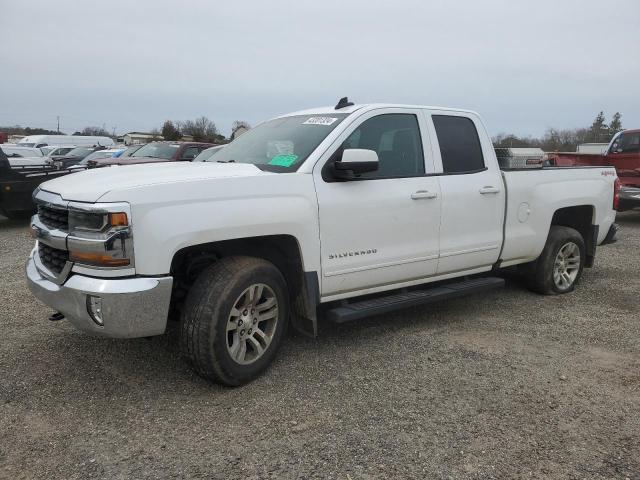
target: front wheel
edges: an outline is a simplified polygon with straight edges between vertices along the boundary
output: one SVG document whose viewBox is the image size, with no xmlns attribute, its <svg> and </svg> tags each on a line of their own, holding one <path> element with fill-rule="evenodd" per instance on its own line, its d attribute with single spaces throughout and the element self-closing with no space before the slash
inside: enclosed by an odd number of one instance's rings
<svg viewBox="0 0 640 480">
<path fill-rule="evenodd" d="M 280 271 L 270 262 L 258 258 L 238 256 L 223 258 L 203 271 L 190 290 L 185 303 L 181 320 L 181 348 L 184 356 L 202 377 L 230 386 L 240 385 L 253 379 L 266 369 L 273 359 L 282 340 L 288 318 L 288 295 L 286 283 Z"/>
<path fill-rule="evenodd" d="M 553 225 L 550 230 L 546 245 L 538 260 L 534 263 L 533 268 L 528 278 L 530 288 L 538 293 L 547 294 L 561 294 L 573 291 L 582 274 L 585 261 L 585 244 L 582 235 L 574 228 Z"/>
</svg>

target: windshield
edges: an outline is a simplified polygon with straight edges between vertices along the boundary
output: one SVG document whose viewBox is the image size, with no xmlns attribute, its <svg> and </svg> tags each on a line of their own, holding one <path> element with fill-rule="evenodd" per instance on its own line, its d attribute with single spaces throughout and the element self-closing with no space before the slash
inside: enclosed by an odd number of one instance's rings
<svg viewBox="0 0 640 480">
<path fill-rule="evenodd" d="M 286 172 L 295 171 L 327 136 L 348 114 L 340 113 L 332 113 L 328 115 L 304 115 L 290 116 L 267 121 L 248 131 L 226 146 L 213 156 L 209 161 L 224 162 L 252 163 L 262 169 L 277 172 Z"/>
<path fill-rule="evenodd" d="M 214 161 L 210 159 L 214 154 L 218 152 L 224 146 L 216 146 L 207 149 L 203 151 L 195 157 L 192 161 L 195 162 Z"/>
<path fill-rule="evenodd" d="M 129 147 L 125 150 L 123 152 L 120 156 L 121 157 L 129 157 L 143 146 L 141 145 L 135 145 Z"/>
<path fill-rule="evenodd" d="M 49 146 L 45 147 L 41 147 L 40 149 L 43 155 L 47 155 L 54 150 L 55 147 L 52 147 Z"/>
<path fill-rule="evenodd" d="M 93 149 L 85 147 L 76 147 L 68 152 L 65 156 L 72 157 L 78 157 L 83 158 L 85 157 L 94 151 Z"/>
<path fill-rule="evenodd" d="M 158 143 L 150 143 L 145 145 L 138 150 L 131 154 L 131 157 L 146 157 L 166 159 L 172 159 L 179 147 L 179 145 L 172 144 Z"/>
<path fill-rule="evenodd" d="M 38 157 L 42 156 L 42 152 L 38 149 L 19 147 L 11 147 L 3 144 L 2 148 L 7 156 L 12 157 Z"/>
<path fill-rule="evenodd" d="M 112 151 L 97 151 L 90 154 L 83 159 L 81 163 L 84 164 L 91 160 L 102 158 L 108 158 L 112 157 L 114 152 Z"/>
</svg>

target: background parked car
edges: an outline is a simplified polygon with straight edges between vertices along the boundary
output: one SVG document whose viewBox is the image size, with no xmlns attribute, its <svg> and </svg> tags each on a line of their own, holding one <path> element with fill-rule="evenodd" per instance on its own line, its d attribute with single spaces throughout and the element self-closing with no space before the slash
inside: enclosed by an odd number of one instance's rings
<svg viewBox="0 0 640 480">
<path fill-rule="evenodd" d="M 33 157 L 38 158 L 43 157 L 43 152 L 38 148 L 20 146 L 15 144 L 1 144 L 0 147 L 4 152 L 8 158 L 18 158 L 22 157 L 33 158 Z"/>
<path fill-rule="evenodd" d="M 219 145 L 217 146 L 211 147 L 204 150 L 193 159 L 193 162 L 200 162 L 209 161 L 214 154 L 224 147 L 224 145 Z"/>
<path fill-rule="evenodd" d="M 75 148 L 67 153 L 66 155 L 62 156 L 51 157 L 54 165 L 59 169 L 64 169 L 77 164 L 90 154 L 96 151 L 105 149 L 105 147 L 89 147 L 81 146 Z"/>
<path fill-rule="evenodd" d="M 122 148 L 115 148 L 113 149 L 108 149 L 98 150 L 93 152 L 88 155 L 75 165 L 69 167 L 70 170 L 74 170 L 83 169 L 87 167 L 92 160 L 104 159 L 108 159 L 113 157 L 117 154 L 121 154 L 126 149 Z"/>
<path fill-rule="evenodd" d="M 41 165 L 45 164 L 45 159 L 43 158 L 43 154 L 41 150 L 37 148 L 25 147 L 18 146 L 14 144 L 1 144 L 0 148 L 7 157 L 11 167 L 31 165 Z"/>
<path fill-rule="evenodd" d="M 53 145 L 48 146 L 40 147 L 40 149 L 44 155 L 50 158 L 56 156 L 64 156 L 72 150 L 78 146 L 76 145 L 61 146 Z"/>
<path fill-rule="evenodd" d="M 192 161 L 200 152 L 216 145 L 210 143 L 188 142 L 153 142 L 143 146 L 128 157 L 121 156 L 117 158 L 96 159 L 87 165 L 92 166 L 125 165 L 143 163 L 149 163 L 175 161 Z"/>
<path fill-rule="evenodd" d="M 120 154 L 114 154 L 113 156 L 114 158 L 118 158 L 122 157 L 124 158 L 129 157 L 134 153 L 140 149 L 145 144 L 135 144 L 137 145 L 132 145 L 123 150 L 122 150 Z"/>
</svg>

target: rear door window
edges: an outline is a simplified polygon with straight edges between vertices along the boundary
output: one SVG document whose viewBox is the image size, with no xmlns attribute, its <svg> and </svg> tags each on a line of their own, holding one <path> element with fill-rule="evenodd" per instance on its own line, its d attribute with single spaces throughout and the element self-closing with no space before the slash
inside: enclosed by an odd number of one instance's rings
<svg viewBox="0 0 640 480">
<path fill-rule="evenodd" d="M 197 156 L 200 151 L 198 147 L 197 146 L 193 146 L 185 149 L 182 155 L 182 159 L 187 159 L 191 160 Z"/>
<path fill-rule="evenodd" d="M 474 173 L 485 169 L 485 165 L 478 133 L 472 120 L 466 117 L 442 115 L 432 115 L 440 149 L 444 173 Z"/>
</svg>

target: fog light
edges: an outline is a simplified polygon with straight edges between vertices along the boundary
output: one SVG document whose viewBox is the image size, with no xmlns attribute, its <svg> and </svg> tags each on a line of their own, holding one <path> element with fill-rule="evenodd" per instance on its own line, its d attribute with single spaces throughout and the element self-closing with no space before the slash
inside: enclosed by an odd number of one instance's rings
<svg viewBox="0 0 640 480">
<path fill-rule="evenodd" d="M 87 311 L 90 316 L 95 323 L 103 327 L 103 321 L 102 302 L 100 297 L 88 295 L 86 301 Z"/>
</svg>

